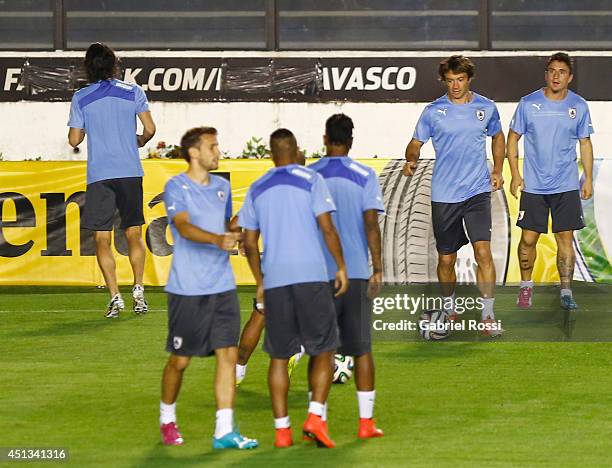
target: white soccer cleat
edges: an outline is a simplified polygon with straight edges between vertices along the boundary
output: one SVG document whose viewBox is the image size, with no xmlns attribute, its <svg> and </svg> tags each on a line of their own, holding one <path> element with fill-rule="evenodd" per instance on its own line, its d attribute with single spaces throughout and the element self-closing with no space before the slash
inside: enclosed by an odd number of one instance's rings
<svg viewBox="0 0 612 468">
<path fill-rule="evenodd" d="M 108 305 L 107 311 L 105 315 L 106 318 L 119 318 L 120 313 L 124 310 L 125 306 L 124 301 L 119 293 L 113 296 Z"/>
<path fill-rule="evenodd" d="M 133 302 L 133 309 L 135 313 L 139 315 L 144 314 L 148 312 L 148 305 L 144 296 L 144 290 L 143 286 L 139 285 L 135 285 L 132 290 Z"/>
</svg>

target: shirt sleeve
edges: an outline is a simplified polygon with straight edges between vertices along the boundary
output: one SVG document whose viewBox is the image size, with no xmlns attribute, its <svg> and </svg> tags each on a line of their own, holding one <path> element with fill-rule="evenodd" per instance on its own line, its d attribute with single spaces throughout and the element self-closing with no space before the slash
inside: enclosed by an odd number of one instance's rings
<svg viewBox="0 0 612 468">
<path fill-rule="evenodd" d="M 517 134 L 522 135 L 526 133 L 526 129 L 525 110 L 524 111 L 525 104 L 523 99 L 521 99 L 514 114 L 510 124 L 510 129 L 517 133 Z"/>
<path fill-rule="evenodd" d="M 139 113 L 149 111 L 149 104 L 146 95 L 144 91 L 140 86 L 136 85 L 135 89 L 136 95 L 136 100 L 135 98 L 136 106 L 136 113 L 139 114 Z"/>
<path fill-rule="evenodd" d="M 577 135 L 578 139 L 583 139 L 588 137 L 594 132 L 594 128 L 591 119 L 590 112 L 588 107 L 585 103 L 584 108 L 581 112 L 580 119 L 578 123 L 577 131 Z"/>
<path fill-rule="evenodd" d="M 502 127 L 499 113 L 496 105 L 493 105 L 493 112 L 491 118 L 490 118 L 486 128 L 488 136 L 494 136 L 498 134 L 502 129 Z"/>
<path fill-rule="evenodd" d="M 416 125 L 414 133 L 413 138 L 423 143 L 425 143 L 431 138 L 432 134 L 431 122 L 429 109 L 428 105 L 423 111 Z"/>
<path fill-rule="evenodd" d="M 316 218 L 323 213 L 336 211 L 336 207 L 333 200 L 326 183 L 324 179 L 320 174 L 316 173 L 314 179 L 311 189 L 312 205 L 313 212 Z"/>
<path fill-rule="evenodd" d="M 249 190 L 242 206 L 238 214 L 238 223 L 242 228 L 250 230 L 259 230 L 259 224 L 253 201 L 252 196 L 251 190 Z"/>
<path fill-rule="evenodd" d="M 78 102 L 76 94 L 74 94 L 72 100 L 70 110 L 69 120 L 67 125 L 72 128 L 83 129 L 85 128 L 83 114 Z"/>
<path fill-rule="evenodd" d="M 172 180 L 171 180 L 165 185 L 164 196 L 164 200 L 167 216 L 170 223 L 172 222 L 174 217 L 179 213 L 188 211 L 185 199 L 185 190 L 183 190 L 179 184 Z"/>
<path fill-rule="evenodd" d="M 376 174 L 374 172 L 370 173 L 362 194 L 362 211 L 373 210 L 384 212 L 384 207 L 382 193 Z"/>
</svg>

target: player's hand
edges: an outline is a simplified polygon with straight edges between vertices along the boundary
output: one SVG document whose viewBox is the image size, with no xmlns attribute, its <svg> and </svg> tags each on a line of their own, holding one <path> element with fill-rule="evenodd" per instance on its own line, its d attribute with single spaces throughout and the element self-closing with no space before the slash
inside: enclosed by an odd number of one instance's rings
<svg viewBox="0 0 612 468">
<path fill-rule="evenodd" d="M 382 282 L 383 278 L 382 272 L 374 272 L 371 276 L 368 281 L 367 297 L 370 299 L 374 299 L 380 292 L 382 286 Z"/>
<path fill-rule="evenodd" d="M 336 290 L 334 297 L 338 297 L 344 294 L 348 290 L 349 282 L 347 274 L 345 268 L 337 271 L 335 278 L 334 286 Z"/>
<path fill-rule="evenodd" d="M 524 187 L 523 178 L 519 175 L 515 176 L 513 176 L 511 180 L 510 191 L 512 195 L 516 198 L 518 198 L 518 190 L 523 191 Z"/>
<path fill-rule="evenodd" d="M 229 232 L 218 236 L 217 241 L 217 246 L 221 249 L 227 251 L 231 251 L 235 248 L 236 243 L 240 241 L 242 237 L 242 233 L 235 233 Z"/>
<path fill-rule="evenodd" d="M 502 175 L 501 172 L 493 171 L 491 174 L 492 191 L 496 191 L 502 188 L 504 184 L 504 180 Z"/>
<path fill-rule="evenodd" d="M 587 200 L 591 198 L 593 194 L 593 185 L 592 180 L 586 179 L 583 184 L 581 190 L 581 197 L 583 200 Z"/>
<path fill-rule="evenodd" d="M 417 165 L 417 161 L 406 161 L 406 162 L 403 167 L 403 175 L 408 177 L 409 176 L 413 176 L 416 170 Z"/>
<path fill-rule="evenodd" d="M 256 289 L 256 301 L 257 305 L 261 304 L 264 308 L 265 310 L 264 299 L 264 292 L 263 285 L 258 285 Z"/>
</svg>

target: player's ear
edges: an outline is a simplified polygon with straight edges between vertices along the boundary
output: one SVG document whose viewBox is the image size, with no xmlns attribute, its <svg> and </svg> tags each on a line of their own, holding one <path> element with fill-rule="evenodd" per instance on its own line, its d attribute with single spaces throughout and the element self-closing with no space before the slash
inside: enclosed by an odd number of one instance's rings
<svg viewBox="0 0 612 468">
<path fill-rule="evenodd" d="M 198 155 L 199 151 L 196 147 L 193 146 L 188 149 L 188 153 L 191 161 L 192 158 L 197 158 L 199 154 Z"/>
<path fill-rule="evenodd" d="M 324 146 L 327 146 L 328 144 L 328 139 L 326 134 L 324 134 L 323 137 L 323 142 Z"/>
<path fill-rule="evenodd" d="M 568 80 L 568 84 L 572 82 L 573 78 L 573 73 L 570 72 L 569 78 Z"/>
<path fill-rule="evenodd" d="M 352 147 L 353 142 L 353 138 L 351 138 L 348 143 L 347 146 L 348 149 L 350 150 Z"/>
</svg>

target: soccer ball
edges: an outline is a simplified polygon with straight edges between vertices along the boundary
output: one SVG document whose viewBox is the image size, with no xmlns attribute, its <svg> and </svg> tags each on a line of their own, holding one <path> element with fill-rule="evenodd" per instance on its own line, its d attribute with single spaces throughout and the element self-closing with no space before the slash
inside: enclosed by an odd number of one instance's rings
<svg viewBox="0 0 612 468">
<path fill-rule="evenodd" d="M 334 358 L 334 366 L 333 383 L 340 384 L 344 384 L 352 377 L 354 365 L 354 360 L 352 356 L 347 356 L 336 354 Z"/>
<path fill-rule="evenodd" d="M 426 340 L 442 340 L 450 336 L 451 329 L 450 324 L 449 315 L 446 311 L 440 310 L 427 310 L 421 316 L 419 322 L 419 332 L 422 338 Z"/>
</svg>

